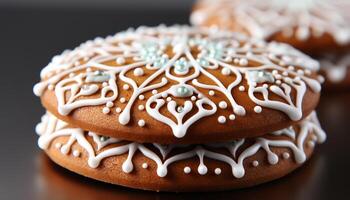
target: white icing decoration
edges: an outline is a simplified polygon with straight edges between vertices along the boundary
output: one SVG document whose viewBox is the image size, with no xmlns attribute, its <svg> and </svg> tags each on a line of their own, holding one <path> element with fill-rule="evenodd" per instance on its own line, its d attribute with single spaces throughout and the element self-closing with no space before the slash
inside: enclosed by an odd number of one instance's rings
<svg viewBox="0 0 350 200">
<path fill-rule="evenodd" d="M 291 155 L 287 152 L 284 152 L 282 155 L 284 159 L 288 159 L 290 156 Z"/>
<path fill-rule="evenodd" d="M 148 168 L 148 164 L 147 163 L 143 163 L 142 166 L 142 168 L 147 169 Z"/>
<path fill-rule="evenodd" d="M 191 168 L 189 167 L 185 167 L 184 169 L 184 173 L 187 174 L 189 174 L 191 172 Z"/>
<path fill-rule="evenodd" d="M 252 163 L 253 166 L 256 167 L 260 164 L 259 163 L 257 160 L 254 160 Z"/>
<path fill-rule="evenodd" d="M 144 105 L 139 105 L 138 108 L 141 112 L 142 111 L 145 109 Z"/>
<path fill-rule="evenodd" d="M 262 112 L 262 108 L 260 106 L 256 106 L 255 105 L 254 110 L 256 113 L 261 113 Z"/>
<path fill-rule="evenodd" d="M 218 117 L 218 121 L 220 124 L 224 124 L 226 121 L 226 117 L 224 116 L 220 116 Z"/>
<path fill-rule="evenodd" d="M 226 109 L 227 107 L 227 103 L 225 101 L 221 101 L 220 103 L 219 101 L 219 107 L 222 109 Z"/>
<path fill-rule="evenodd" d="M 220 175 L 222 171 L 220 168 L 216 168 L 214 171 L 216 175 Z"/>
<path fill-rule="evenodd" d="M 112 102 L 107 102 L 106 106 L 109 108 L 113 107 L 114 105 L 114 103 Z"/>
<path fill-rule="evenodd" d="M 84 149 L 88 158 L 87 163 L 92 168 L 97 168 L 103 159 L 110 157 L 128 154 L 127 158 L 122 165 L 122 172 L 129 173 L 133 171 L 133 164 L 132 160 L 136 152 L 141 153 L 142 155 L 155 162 L 157 166 L 156 172 L 158 176 L 165 177 L 171 164 L 194 157 L 199 157 L 199 164 L 197 170 L 200 175 L 206 175 L 209 169 L 206 167 L 204 158 L 213 159 L 217 161 L 225 163 L 231 167 L 234 178 L 242 178 L 245 173 L 244 161 L 248 158 L 254 156 L 259 150 L 263 150 L 267 155 L 267 160 L 269 164 L 274 165 L 278 163 L 279 158 L 270 148 L 287 148 L 293 153 L 295 162 L 299 164 L 305 162 L 306 158 L 304 147 L 305 141 L 309 134 L 314 134 L 317 138 L 317 142 L 321 143 L 325 141 L 326 135 L 320 127 L 315 113 L 313 113 L 298 125 L 298 133 L 295 138 L 283 139 L 274 139 L 274 134 L 269 135 L 269 137 L 257 137 L 245 145 L 245 139 L 222 143 L 216 143 L 197 145 L 191 145 L 193 150 L 179 151 L 183 153 L 172 154 L 173 150 L 179 148 L 188 148 L 190 145 L 169 145 L 165 146 L 158 144 L 152 144 L 159 152 L 151 149 L 140 143 L 132 142 L 126 143 L 114 138 L 99 136 L 95 133 L 91 132 L 87 132 L 78 128 L 69 128 L 68 124 L 58 119 L 48 112 L 42 119 L 43 121 L 37 125 L 36 130 L 39 136 L 38 144 L 41 149 L 48 149 L 53 141 L 57 138 L 64 137 L 68 137 L 68 141 L 62 146 L 61 142 L 55 144 L 56 148 L 60 148 L 63 154 L 68 154 L 72 149 L 72 145 L 75 143 Z M 216 148 L 226 148 L 231 155 L 229 156 L 215 151 Z M 288 129 L 283 129 L 277 134 L 284 134 L 285 131 L 287 136 L 290 134 Z M 184 173 L 190 173 L 191 169 L 185 166 Z M 93 143 L 88 140 L 87 137 L 93 137 Z M 160 152 L 161 157 L 157 156 Z"/>
<path fill-rule="evenodd" d="M 73 153 L 74 158 L 75 157 L 79 157 L 80 156 L 80 152 L 78 150 L 74 150 Z"/>
<path fill-rule="evenodd" d="M 110 108 L 106 107 L 104 107 L 102 111 L 103 111 L 104 114 L 108 114 L 110 112 Z"/>
<path fill-rule="evenodd" d="M 234 114 L 230 114 L 229 117 L 230 120 L 235 120 L 235 118 L 236 118 Z"/>
<path fill-rule="evenodd" d="M 119 113 L 123 110 L 119 107 L 117 107 L 116 110 L 117 113 Z"/>
<path fill-rule="evenodd" d="M 234 0 L 230 1 L 224 0 L 219 0 L 211 1 L 203 0 L 198 2 L 201 6 L 191 14 L 191 23 L 195 25 L 206 25 L 211 18 L 216 16 L 216 25 L 224 29 L 234 22 L 240 24 L 249 35 L 260 38 L 267 39 L 279 32 L 282 32 L 284 36 L 289 38 L 294 36 L 297 40 L 304 41 L 312 37 L 318 38 L 326 33 L 332 36 L 339 45 L 347 45 L 350 41 L 350 27 L 348 11 L 350 7 L 349 1 L 345 0 L 256 0 Z"/>
<path fill-rule="evenodd" d="M 42 70 L 41 75 L 42 81 L 34 86 L 34 93 L 40 97 L 51 84 L 58 102 L 58 112 L 62 115 L 68 115 L 75 109 L 87 106 L 107 105 L 110 101 L 118 106 L 119 102 L 125 104 L 122 109 L 117 106 L 118 120 L 121 125 L 128 125 L 132 116 L 132 107 L 140 100 L 146 100 L 145 108 L 147 114 L 161 123 L 167 124 L 173 131 L 174 136 L 181 138 L 185 136 L 188 128 L 196 122 L 217 112 L 217 106 L 212 99 L 215 94 L 221 94 L 228 107 L 232 108 L 232 113 L 239 116 L 244 116 L 246 112 L 245 108 L 236 102 L 233 91 L 237 86 L 240 91 L 246 90 L 241 84 L 246 79 L 248 83 L 248 94 L 250 99 L 259 106 L 278 110 L 286 113 L 291 119 L 296 121 L 302 118 L 301 108 L 304 95 L 308 86 L 315 92 L 319 92 L 321 88 L 319 82 L 303 74 L 298 74 L 295 70 L 300 68 L 312 71 L 318 70 L 319 64 L 307 56 L 289 46 L 277 43 L 267 43 L 261 40 L 249 39 L 242 35 L 212 29 L 200 28 L 193 28 L 186 26 L 175 26 L 170 27 L 160 26 L 152 28 L 143 27 L 122 32 L 108 38 L 88 41 L 71 51 L 65 51 L 60 55 L 54 57 L 49 65 Z M 229 72 L 236 78 L 227 85 L 223 83 L 222 77 L 214 76 L 209 70 Z M 118 86 L 131 92 L 127 95 L 127 99 L 119 95 Z M 127 75 L 133 72 L 135 76 L 145 76 L 140 83 Z M 286 101 L 270 100 L 268 96 L 273 93 Z M 200 82 L 200 77 L 210 78 L 210 83 Z M 121 65 L 115 66 L 106 65 L 110 61 L 115 61 Z M 184 100 L 184 105 L 176 105 L 179 98 Z M 167 109 L 167 114 L 161 113 L 162 107 Z M 275 79 L 281 81 L 279 85 L 274 84 Z M 186 121 L 182 120 L 187 113 L 192 115 L 186 117 Z M 103 113 L 110 113 L 105 107 Z M 296 98 L 291 96 L 294 89 Z M 199 54 L 193 54 L 193 50 L 197 50 Z M 260 93 L 264 99 L 257 98 Z M 134 60 L 126 64 L 125 60 Z M 167 49 L 173 52 L 168 55 Z M 148 74 L 143 74 L 145 68 Z M 287 66 L 296 66 L 294 69 Z M 199 91 L 206 90 L 205 94 Z M 85 60 L 74 65 L 78 61 Z M 254 62 L 254 66 L 249 65 Z M 170 117 L 168 113 L 175 117 Z M 144 95 L 147 94 L 147 100 Z"/>
<path fill-rule="evenodd" d="M 119 65 L 121 65 L 125 64 L 125 59 L 123 57 L 119 57 L 116 59 L 116 63 Z"/>
<path fill-rule="evenodd" d="M 239 91 L 243 92 L 245 89 L 245 87 L 243 86 L 239 86 Z"/>
<path fill-rule="evenodd" d="M 142 127 L 145 126 L 145 121 L 143 120 L 139 120 L 138 122 L 138 126 Z"/>
<path fill-rule="evenodd" d="M 137 68 L 135 69 L 134 70 L 134 76 L 139 77 L 144 75 L 144 72 L 142 68 Z"/>
</svg>

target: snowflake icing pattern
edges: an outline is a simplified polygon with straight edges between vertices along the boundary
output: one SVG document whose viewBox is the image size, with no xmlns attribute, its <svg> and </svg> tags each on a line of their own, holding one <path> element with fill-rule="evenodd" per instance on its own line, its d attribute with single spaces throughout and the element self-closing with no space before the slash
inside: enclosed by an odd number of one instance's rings
<svg viewBox="0 0 350 200">
<path fill-rule="evenodd" d="M 120 98 L 120 102 L 125 103 L 125 107 L 118 110 L 120 124 L 127 126 L 131 119 L 132 108 L 138 100 L 146 100 L 145 111 L 154 119 L 170 126 L 174 135 L 179 138 L 184 137 L 188 128 L 197 121 L 207 116 L 215 114 L 218 108 L 225 105 L 218 105 L 211 99 L 212 93 L 217 92 L 224 95 L 232 108 L 232 114 L 242 116 L 246 115 L 246 108 L 237 103 L 232 92 L 235 88 L 248 93 L 250 100 L 259 106 L 282 111 L 295 121 L 302 119 L 302 103 L 304 95 L 309 86 L 313 92 L 319 92 L 321 88 L 319 82 L 309 76 L 319 67 L 317 62 L 287 45 L 276 43 L 266 43 L 260 40 L 247 39 L 246 37 L 228 32 L 220 32 L 214 29 L 191 28 L 186 26 L 176 26 L 170 27 L 161 26 L 153 28 L 143 27 L 122 32 L 104 39 L 100 38 L 86 42 L 72 51 L 66 51 L 61 55 L 54 57 L 51 63 L 41 71 L 42 82 L 35 85 L 34 93 L 40 97 L 46 89 L 54 91 L 58 102 L 58 110 L 61 115 L 68 115 L 71 111 L 80 107 L 89 106 L 106 105 L 102 112 L 108 114 L 111 107 L 118 97 L 118 88 L 133 91 L 129 99 Z M 235 79 L 226 86 L 220 78 L 232 75 Z M 271 95 L 278 96 L 281 100 L 271 99 Z M 210 83 L 201 81 L 201 77 L 211 81 Z M 220 76 L 214 75 L 213 71 L 220 72 Z M 247 89 L 242 84 L 245 80 L 247 84 Z M 145 99 L 145 93 L 152 95 Z M 143 126 L 145 122 L 139 122 L 139 126 Z M 208 89 L 209 94 L 201 92 Z M 218 119 L 220 123 L 226 121 Z M 292 98 L 294 90 L 296 95 Z"/>
</svg>

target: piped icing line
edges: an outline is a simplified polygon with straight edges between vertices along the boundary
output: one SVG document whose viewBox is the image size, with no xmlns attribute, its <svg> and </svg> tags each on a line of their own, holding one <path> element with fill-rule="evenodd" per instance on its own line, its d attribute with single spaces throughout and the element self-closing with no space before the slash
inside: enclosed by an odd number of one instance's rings
<svg viewBox="0 0 350 200">
<path fill-rule="evenodd" d="M 296 39 L 302 41 L 309 39 L 311 37 L 319 37 L 326 33 L 331 35 L 338 44 L 345 45 L 350 42 L 350 25 L 347 10 L 350 6 L 348 0 L 268 0 L 264 1 L 256 0 L 219 0 L 215 1 L 203 0 L 199 4 L 199 8 L 192 13 L 190 20 L 193 25 L 204 25 L 206 21 L 216 15 L 218 19 L 217 24 L 222 27 L 228 26 L 233 20 L 245 29 L 250 35 L 261 38 L 267 39 L 278 32 L 282 32 L 285 37 L 290 37 L 295 36 Z M 215 11 L 220 10 L 220 12 Z"/>
<path fill-rule="evenodd" d="M 107 115 L 115 110 L 119 114 L 118 120 L 121 125 L 129 125 L 132 117 L 132 107 L 145 100 L 146 104 L 139 107 L 154 119 L 169 126 L 172 130 L 174 136 L 180 138 L 185 136 L 189 127 L 201 119 L 216 113 L 220 103 L 214 101 L 213 97 L 216 93 L 225 95 L 225 106 L 221 103 L 223 109 L 231 107 L 232 112 L 229 118 L 233 121 L 236 116 L 245 116 L 247 112 L 243 105 L 238 104 L 233 92 L 236 88 L 243 92 L 247 92 L 250 100 L 257 104 L 255 112 L 260 113 L 264 107 L 281 111 L 295 121 L 302 119 L 302 105 L 307 86 L 314 92 L 320 92 L 321 88 L 320 83 L 309 75 L 319 69 L 319 63 L 287 45 L 273 42 L 269 43 L 256 39 L 250 39 L 242 35 L 234 33 L 205 28 L 196 28 L 185 26 L 176 26 L 166 27 L 161 25 L 157 27 L 140 27 L 136 29 L 131 29 L 106 38 L 97 38 L 92 41 L 88 41 L 71 51 L 65 51 L 60 55 L 54 57 L 49 65 L 43 69 L 41 73 L 42 81 L 35 85 L 33 89 L 35 94 L 41 96 L 46 90 L 53 90 L 58 101 L 58 112 L 62 115 L 69 115 L 73 110 L 87 106 L 107 105 L 101 111 Z M 231 76 L 235 78 L 226 86 L 219 76 L 212 75 L 211 70 L 218 70 L 225 76 Z M 119 94 L 118 88 L 132 92 L 127 99 Z M 133 74 L 144 78 L 141 83 L 136 82 L 129 74 Z M 227 120 L 225 116 L 219 116 L 218 123 L 226 124 Z M 138 125 L 143 128 L 147 123 L 142 119 L 137 119 Z M 269 95 L 276 95 L 284 101 L 271 100 Z M 213 83 L 207 83 L 200 81 L 202 76 L 208 79 Z M 164 106 L 173 117 L 161 112 Z M 242 86 L 245 80 L 249 84 L 247 89 Z M 184 121 L 185 115 L 189 113 L 193 114 Z M 296 94 L 296 99 L 291 95 L 294 90 Z M 179 104 L 177 100 L 183 100 L 183 105 Z M 263 95 L 263 99 L 258 98 L 259 93 Z M 208 105 L 211 109 L 206 109 L 204 105 Z M 204 88 L 208 93 L 201 92 Z M 197 112 L 190 111 L 197 108 Z M 150 96 L 146 100 L 145 95 Z M 116 105 L 116 109 L 111 108 Z M 151 106 L 155 103 L 156 107 Z"/>
<path fill-rule="evenodd" d="M 315 112 L 314 112 L 299 124 L 298 131 L 291 127 L 269 134 L 268 137 L 257 137 L 245 146 L 246 140 L 242 139 L 228 142 L 191 145 L 174 145 L 147 144 L 154 146 L 157 150 L 153 150 L 146 145 L 141 143 L 132 142 L 125 144 L 125 142 L 119 146 L 114 146 L 122 141 L 119 139 L 101 136 L 93 132 L 88 132 L 78 128 L 69 128 L 68 124 L 58 119 L 50 113 L 44 115 L 41 122 L 36 126 L 36 131 L 39 136 L 38 143 L 39 147 L 47 151 L 51 146 L 55 146 L 60 150 L 62 154 L 74 153 L 75 155 L 86 154 L 88 158 L 88 166 L 92 168 L 96 168 L 100 166 L 102 160 L 111 157 L 127 154 L 127 158 L 122 165 L 122 171 L 125 173 L 130 173 L 134 170 L 133 159 L 134 155 L 138 152 L 158 164 L 156 172 L 159 177 L 164 177 L 168 174 L 168 170 L 171 165 L 177 162 L 195 157 L 199 157 L 199 162 L 197 172 L 201 175 L 207 174 L 209 169 L 205 164 L 205 159 L 212 159 L 226 164 L 230 166 L 232 171 L 232 175 L 236 178 L 241 178 L 245 176 L 247 163 L 244 163 L 246 159 L 253 156 L 259 151 L 264 151 L 267 155 L 268 164 L 275 165 L 279 162 L 279 156 L 273 152 L 273 148 L 287 148 L 293 153 L 295 162 L 299 164 L 305 162 L 306 158 L 304 147 L 307 143 L 321 143 L 325 141 L 326 135 L 320 126 Z M 62 137 L 69 137 L 65 144 L 54 145 L 54 140 Z M 194 147 L 190 150 L 180 151 L 182 153 L 174 153 L 175 149 L 188 148 L 189 146 Z M 80 152 L 71 146 L 76 143 L 86 152 Z M 223 148 L 228 150 L 229 154 L 219 153 L 214 150 Z M 313 134 L 312 140 L 307 141 L 309 134 Z M 289 152 L 288 155 L 283 154 L 284 159 L 289 159 Z M 191 169 L 185 169 L 186 174 L 190 173 Z M 281 135 L 289 139 L 281 139 Z M 273 139 L 274 136 L 279 137 L 279 139 Z M 90 136 L 94 140 L 87 140 Z M 252 164 L 257 167 L 259 164 Z"/>
</svg>

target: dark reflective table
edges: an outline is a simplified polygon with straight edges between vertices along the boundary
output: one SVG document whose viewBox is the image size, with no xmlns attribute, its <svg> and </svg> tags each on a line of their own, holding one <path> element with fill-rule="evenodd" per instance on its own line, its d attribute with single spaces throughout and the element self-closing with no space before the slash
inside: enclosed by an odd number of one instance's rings
<svg viewBox="0 0 350 200">
<path fill-rule="evenodd" d="M 180 194 L 147 192 L 134 190 L 98 182 L 74 174 L 52 163 L 38 148 L 36 144 L 37 137 L 34 132 L 34 127 L 44 112 L 40 105 L 39 100 L 32 93 L 32 86 L 38 80 L 40 69 L 47 64 L 52 56 L 59 53 L 66 48 L 73 48 L 83 41 L 99 36 L 105 36 L 126 28 L 143 24 L 150 25 L 156 25 L 162 22 L 169 24 L 178 23 L 186 23 L 189 10 L 120 10 L 116 9 L 104 10 L 73 10 L 30 8 L 0 8 L 0 62 L 1 66 L 0 81 L 1 96 L 0 101 L 1 152 L 0 169 L 0 199 L 35 199 L 42 200 L 46 199 L 59 200 L 82 199 L 86 200 L 117 199 L 221 199 L 329 199 L 348 199 L 350 194 L 349 184 L 350 176 L 350 164 L 348 152 L 350 152 L 350 92 L 332 92 L 324 91 L 318 110 L 321 123 L 328 134 L 328 141 L 317 148 L 314 157 L 301 168 L 286 177 L 276 181 L 247 189 L 216 193 L 192 193 Z"/>
</svg>

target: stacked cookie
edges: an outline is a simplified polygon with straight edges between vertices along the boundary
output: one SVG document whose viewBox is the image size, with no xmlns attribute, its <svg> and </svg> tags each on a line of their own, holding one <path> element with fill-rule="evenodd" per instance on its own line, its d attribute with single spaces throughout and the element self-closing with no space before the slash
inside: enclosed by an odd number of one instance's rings
<svg viewBox="0 0 350 200">
<path fill-rule="evenodd" d="M 303 164 L 311 155 L 316 144 L 324 141 L 326 137 L 319 124 L 314 110 L 319 100 L 321 87 L 318 73 L 319 63 L 288 45 L 274 42 L 269 43 L 234 33 L 205 28 L 196 28 L 185 26 L 159 26 L 131 29 L 114 35 L 85 42 L 73 50 L 68 50 L 55 57 L 41 72 L 41 82 L 35 85 L 34 93 L 39 96 L 47 112 L 35 129 L 39 136 L 38 144 L 54 162 L 76 173 L 102 181 L 134 188 L 159 191 L 211 191 L 247 187 L 276 179 L 287 174 Z"/>
<path fill-rule="evenodd" d="M 257 0 L 224 0 L 212 1 L 202 0 L 197 3 L 191 16 L 191 22 L 196 25 L 203 26 L 215 26 L 223 29 L 227 29 L 244 33 L 256 37 L 271 41 L 285 42 L 295 47 L 317 59 L 321 62 L 321 69 L 327 80 L 326 85 L 333 87 L 339 87 L 350 86 L 350 58 L 349 54 L 350 46 L 350 16 L 348 12 L 350 8 L 350 2 L 346 0 L 270 0 L 263 1 Z"/>
</svg>

